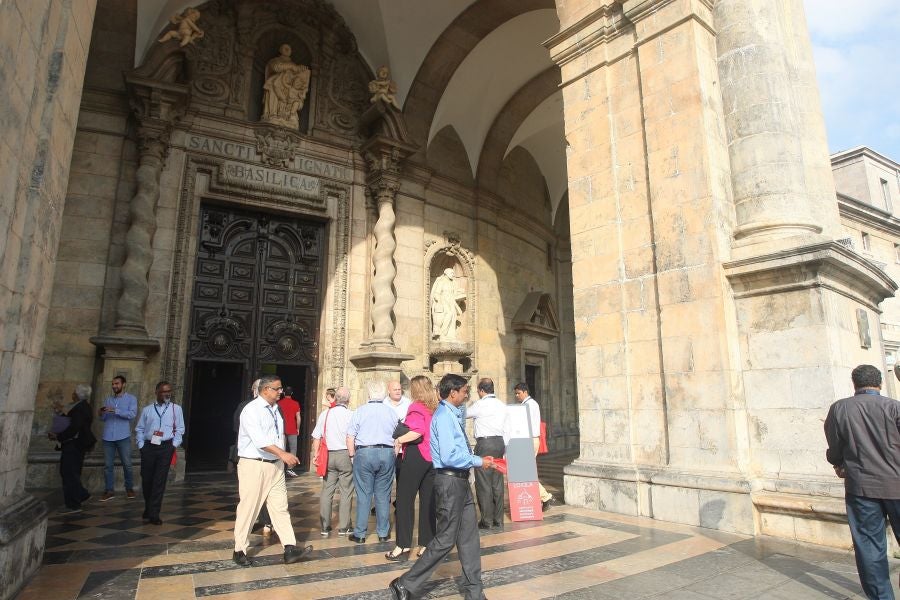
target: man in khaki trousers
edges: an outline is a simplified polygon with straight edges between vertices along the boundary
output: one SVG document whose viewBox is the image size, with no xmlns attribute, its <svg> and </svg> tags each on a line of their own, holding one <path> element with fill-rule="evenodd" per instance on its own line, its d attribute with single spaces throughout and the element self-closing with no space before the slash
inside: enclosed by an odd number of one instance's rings
<svg viewBox="0 0 900 600">
<path fill-rule="evenodd" d="M 234 562 L 242 566 L 252 566 L 252 560 L 246 555 L 251 528 L 263 504 L 267 505 L 272 525 L 284 548 L 284 564 L 296 563 L 313 550 L 311 545 L 298 550 L 288 509 L 284 470 L 297 465 L 299 460 L 296 456 L 285 451 L 284 423 L 276 403 L 283 388 L 279 377 L 271 375 L 260 378 L 259 396 L 246 405 L 241 413 L 237 447 L 239 490 L 240 500 L 236 510 Z"/>
</svg>

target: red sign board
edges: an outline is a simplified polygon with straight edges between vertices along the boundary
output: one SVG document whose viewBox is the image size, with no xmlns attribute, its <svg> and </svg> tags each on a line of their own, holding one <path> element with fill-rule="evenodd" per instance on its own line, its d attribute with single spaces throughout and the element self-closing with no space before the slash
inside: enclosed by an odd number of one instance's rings
<svg viewBox="0 0 900 600">
<path fill-rule="evenodd" d="M 511 518 L 513 522 L 543 520 L 539 490 L 537 481 L 530 482 L 508 482 L 508 493 Z"/>
</svg>

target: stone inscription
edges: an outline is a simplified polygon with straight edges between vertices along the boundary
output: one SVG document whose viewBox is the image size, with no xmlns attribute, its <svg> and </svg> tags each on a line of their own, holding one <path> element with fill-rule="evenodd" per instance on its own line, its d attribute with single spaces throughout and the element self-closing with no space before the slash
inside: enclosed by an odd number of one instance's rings
<svg viewBox="0 0 900 600">
<path fill-rule="evenodd" d="M 244 164 L 231 161 L 225 161 L 220 172 L 224 182 L 252 188 L 261 188 L 291 195 L 318 196 L 320 188 L 320 180 L 304 175 L 258 166 Z"/>
<path fill-rule="evenodd" d="M 255 146 L 199 135 L 192 134 L 187 136 L 187 147 L 188 151 L 202 152 L 226 158 L 257 162 L 259 158 Z M 296 156 L 293 160 L 293 165 L 298 171 L 310 175 L 343 181 L 353 181 L 353 170 L 347 167 L 319 160 L 301 156 Z M 247 167 L 253 169 L 257 167 Z"/>
<path fill-rule="evenodd" d="M 246 160 L 254 160 L 256 157 L 256 151 L 254 147 L 249 145 L 197 135 L 190 135 L 188 138 L 188 150 L 204 152 L 222 157 Z"/>
</svg>

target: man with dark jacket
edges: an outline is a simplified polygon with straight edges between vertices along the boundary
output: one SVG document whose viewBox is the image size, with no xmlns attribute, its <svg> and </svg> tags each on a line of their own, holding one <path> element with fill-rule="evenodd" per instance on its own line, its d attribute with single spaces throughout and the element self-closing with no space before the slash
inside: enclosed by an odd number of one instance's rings
<svg viewBox="0 0 900 600">
<path fill-rule="evenodd" d="M 824 425 L 828 448 L 825 458 L 833 465 L 836 475 L 844 479 L 846 507 L 860 581 L 867 597 L 873 600 L 894 600 L 890 579 L 887 557 L 885 517 L 889 518 L 895 536 L 900 543 L 900 402 L 880 395 L 882 380 L 880 371 L 872 365 L 860 365 L 851 372 L 855 395 L 835 402 L 830 408 Z"/>
<path fill-rule="evenodd" d="M 92 413 L 89 403 L 91 392 L 91 386 L 78 384 L 72 396 L 73 403 L 65 415 L 69 420 L 68 426 L 61 432 L 48 434 L 51 439 L 56 439 L 59 443 L 61 452 L 60 465 L 60 474 L 62 479 L 65 507 L 61 512 L 68 514 L 81 512 L 81 504 L 90 498 L 90 494 L 83 486 L 80 478 L 86 451 L 92 450 L 97 440 L 91 431 Z"/>
</svg>

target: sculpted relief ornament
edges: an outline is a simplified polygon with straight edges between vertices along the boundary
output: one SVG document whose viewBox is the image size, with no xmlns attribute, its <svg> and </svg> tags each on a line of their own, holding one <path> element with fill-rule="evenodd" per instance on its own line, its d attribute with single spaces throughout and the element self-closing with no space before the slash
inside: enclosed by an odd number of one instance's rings
<svg viewBox="0 0 900 600">
<path fill-rule="evenodd" d="M 380 66 L 376 72 L 376 79 L 370 82 L 368 87 L 369 91 L 372 95 L 370 101 L 373 104 L 380 102 L 390 105 L 399 110 L 401 109 L 396 98 L 397 86 L 395 82 L 391 80 L 389 70 L 387 66 Z"/>
<path fill-rule="evenodd" d="M 179 46 L 184 47 L 198 39 L 204 37 L 204 31 L 198 27 L 197 22 L 200 17 L 200 12 L 194 8 L 187 8 L 182 15 L 175 14 L 170 18 L 170 22 L 177 27 L 169 31 L 160 38 L 158 42 L 163 43 L 175 39 L 179 40 Z"/>
<path fill-rule="evenodd" d="M 460 302 L 465 300 L 466 296 L 457 289 L 454 270 L 450 268 L 446 268 L 433 284 L 430 295 L 432 326 L 432 339 L 440 341 L 457 341 L 457 322 L 463 311 Z"/>
<path fill-rule="evenodd" d="M 291 47 L 284 43 L 279 50 L 279 55 L 268 62 L 266 66 L 263 99 L 263 111 L 260 121 L 293 129 L 299 129 L 299 113 L 302 108 L 308 92 L 310 79 L 310 72 L 308 67 L 295 63 L 291 60 Z"/>
</svg>

